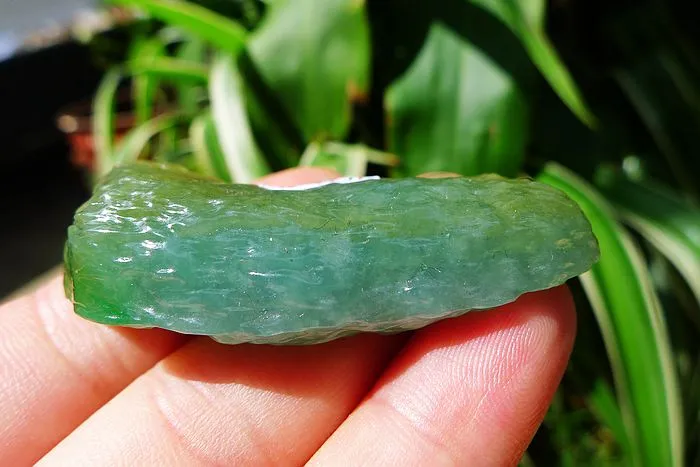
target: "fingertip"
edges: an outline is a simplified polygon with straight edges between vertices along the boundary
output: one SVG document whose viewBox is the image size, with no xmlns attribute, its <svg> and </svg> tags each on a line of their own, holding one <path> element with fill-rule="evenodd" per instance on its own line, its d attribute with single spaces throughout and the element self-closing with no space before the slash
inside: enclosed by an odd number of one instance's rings
<svg viewBox="0 0 700 467">
<path fill-rule="evenodd" d="M 161 330 L 146 330 L 126 329 L 100 325 L 84 319 L 74 313 L 72 303 L 65 298 L 61 276 L 57 273 L 44 282 L 35 284 L 22 295 L 0 307 L 0 367 L 2 372 L 13 377 L 0 379 L 0 391 L 4 404 L 17 410 L 0 411 L 0 457 L 9 465 L 31 465 L 81 424 L 103 405 L 160 360 L 181 345 L 184 337 Z"/>
<path fill-rule="evenodd" d="M 334 179 L 340 177 L 340 174 L 333 169 L 320 167 L 297 167 L 284 170 L 270 174 L 256 181 L 256 184 L 261 184 L 284 187 L 290 187 L 303 184 L 316 183 Z"/>
<path fill-rule="evenodd" d="M 461 175 L 453 172 L 441 171 L 436 171 L 434 172 L 429 172 L 419 175 L 418 178 L 449 178 L 460 177 Z"/>
<path fill-rule="evenodd" d="M 510 304 L 487 311 L 472 311 L 460 317 L 441 321 L 416 332 L 404 349 L 393 361 L 363 403 L 325 445 L 316 457 L 320 464 L 350 446 L 359 457 L 376 460 L 379 455 L 383 463 L 400 463 L 422 465 L 439 458 L 461 465 L 508 465 L 521 456 L 541 422 L 566 366 L 575 334 L 575 318 L 571 296 L 564 286 L 555 289 L 527 294 Z M 381 441 L 383 449 L 379 454 L 367 446 Z"/>
<path fill-rule="evenodd" d="M 416 333 L 413 341 L 407 346 L 404 360 L 397 360 L 394 368 L 400 381 L 412 372 L 423 373 L 412 381 L 414 386 L 420 381 L 441 381 L 442 388 L 450 388 L 440 398 L 438 415 L 434 411 L 435 407 L 418 401 L 405 416 L 422 418 L 430 428 L 447 434 L 459 424 L 462 432 L 452 441 L 464 443 L 464 451 L 452 454 L 459 458 L 474 460 L 481 444 L 492 444 L 500 439 L 500 450 L 492 451 L 494 465 L 522 454 L 541 422 L 563 375 L 573 347 L 576 331 L 576 319 L 574 302 L 566 285 L 554 288 L 525 294 L 512 303 L 491 310 L 470 312 L 463 316 L 449 320 L 444 320 Z M 452 413 L 454 417 L 445 424 L 441 414 Z M 466 439 L 482 441 L 467 444 Z M 399 397 L 410 398 L 408 391 Z"/>
<path fill-rule="evenodd" d="M 567 358 L 573 344 L 576 332 L 576 315 L 574 301 L 568 286 L 563 285 L 553 288 L 524 294 L 515 301 L 493 311 L 510 313 L 516 317 L 522 316 L 528 319 L 536 319 L 548 325 L 547 330 L 556 344 L 568 349 Z"/>
<path fill-rule="evenodd" d="M 566 353 L 567 358 L 573 344 L 576 328 L 576 319 L 574 303 L 567 286 L 560 286 L 551 289 L 527 293 L 510 303 L 489 310 L 473 310 L 459 317 L 443 320 L 416 332 L 412 344 L 418 353 L 425 353 L 432 347 L 441 347 L 465 345 L 474 345 L 482 339 L 487 339 L 490 346 L 500 346 L 506 344 L 503 337 L 512 333 L 534 332 L 545 337 L 560 349 L 568 349 Z"/>
</svg>

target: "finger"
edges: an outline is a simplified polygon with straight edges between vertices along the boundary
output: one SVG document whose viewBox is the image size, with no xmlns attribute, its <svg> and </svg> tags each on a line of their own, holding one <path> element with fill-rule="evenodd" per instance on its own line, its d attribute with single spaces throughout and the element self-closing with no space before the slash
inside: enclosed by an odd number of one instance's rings
<svg viewBox="0 0 700 467">
<path fill-rule="evenodd" d="M 28 465 L 43 455 L 101 406 L 135 379 L 184 342 L 185 336 L 159 330 L 140 330 L 103 326 L 86 321 L 73 314 L 71 303 L 65 299 L 60 278 L 57 278 L 35 293 L 0 307 L 0 398 L 7 409 L 0 411 L 0 460 L 7 465 Z M 263 181 L 268 184 L 292 185 L 298 183 L 310 183 L 338 176 L 331 171 L 320 169 L 294 169 L 266 177 Z"/>
<path fill-rule="evenodd" d="M 252 465 L 300 465 L 308 459 L 354 408 L 371 386 L 402 340 L 402 336 L 361 335 L 312 346 L 284 347 L 246 344 L 229 346 L 198 338 L 171 355 L 115 398 L 82 425 L 43 459 L 40 465 Z"/>
<path fill-rule="evenodd" d="M 451 178 L 458 177 L 462 176 L 458 174 L 453 172 L 435 171 L 437 172 L 429 172 L 422 174 L 417 177 L 421 178 Z"/>
<path fill-rule="evenodd" d="M 343 420 L 373 383 L 377 374 L 403 337 L 358 336 L 314 347 L 224 346 L 205 338 L 194 339 L 138 380 L 89 419 L 43 459 L 43 464 L 62 463 L 110 464 L 116 463 L 160 465 L 177 458 L 179 464 L 210 463 L 258 464 L 273 458 L 276 464 L 298 463 L 308 458 Z M 336 174 L 325 171 L 293 170 L 275 178 L 275 183 L 315 182 Z"/>
<path fill-rule="evenodd" d="M 281 171 L 268 175 L 260 179 L 257 183 L 262 184 L 284 187 L 321 182 L 339 177 L 338 173 L 331 169 L 316 167 L 305 167 L 303 168 L 294 168 Z"/>
<path fill-rule="evenodd" d="M 102 326 L 84 320 L 73 313 L 72 304 L 65 298 L 61 277 L 56 277 L 32 294 L 19 298 L 0 307 L 0 398 L 3 408 L 0 412 L 0 460 L 2 465 L 29 465 L 39 458 L 103 404 L 182 342 L 182 336 L 158 330 L 134 330 Z"/>
<path fill-rule="evenodd" d="M 516 465 L 542 420 L 566 366 L 575 335 L 575 318 L 572 301 L 565 287 L 527 295 L 514 303 L 489 312 L 473 312 L 459 318 L 443 321 L 418 332 L 384 374 L 366 399 L 340 427 L 311 460 L 310 465 L 330 465 L 340 458 L 353 465 L 470 465 L 477 466 Z"/>
</svg>

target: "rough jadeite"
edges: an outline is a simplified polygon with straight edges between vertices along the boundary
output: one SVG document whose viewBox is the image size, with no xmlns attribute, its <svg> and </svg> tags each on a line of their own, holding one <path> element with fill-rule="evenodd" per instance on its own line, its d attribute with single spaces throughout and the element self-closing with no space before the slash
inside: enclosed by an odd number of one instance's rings
<svg viewBox="0 0 700 467">
<path fill-rule="evenodd" d="M 598 257 L 598 247 L 588 222 L 575 203 L 560 191 L 528 179 L 509 180 L 497 177 L 434 179 L 388 179 L 329 184 L 308 190 L 272 190 L 250 185 L 230 185 L 194 176 L 183 170 L 148 164 L 136 164 L 114 169 L 76 214 L 66 245 L 66 289 L 80 317 L 111 325 L 163 328 L 183 333 L 209 335 L 223 343 L 315 344 L 362 331 L 392 333 L 413 329 L 476 309 L 485 309 L 511 302 L 523 293 L 553 287 L 589 269 Z"/>
</svg>

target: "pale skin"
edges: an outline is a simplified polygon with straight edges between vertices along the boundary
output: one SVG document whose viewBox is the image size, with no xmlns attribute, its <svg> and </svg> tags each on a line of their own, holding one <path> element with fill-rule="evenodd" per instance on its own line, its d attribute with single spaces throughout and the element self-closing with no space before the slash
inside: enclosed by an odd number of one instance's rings
<svg viewBox="0 0 700 467">
<path fill-rule="evenodd" d="M 147 465 L 316 465 L 487 466 L 516 465 L 541 422 L 566 366 L 575 336 L 574 304 L 566 287 L 528 294 L 510 305 L 442 321 L 417 331 L 391 336 L 359 335 L 315 346 L 286 347 L 218 344 L 206 337 L 189 337 L 162 330 L 142 330 L 103 326 L 78 318 L 64 296 L 60 277 L 54 278 L 30 293 L 0 307 L 0 465 Z M 318 182 L 338 176 L 329 170 L 308 168 L 275 173 L 260 181 L 266 184 L 289 185 Z"/>
</svg>

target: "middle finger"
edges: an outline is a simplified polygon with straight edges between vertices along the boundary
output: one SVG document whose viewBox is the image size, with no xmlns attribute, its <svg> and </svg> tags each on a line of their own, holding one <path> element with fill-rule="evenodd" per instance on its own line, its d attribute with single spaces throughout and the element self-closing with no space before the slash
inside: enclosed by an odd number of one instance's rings
<svg viewBox="0 0 700 467">
<path fill-rule="evenodd" d="M 198 338 L 171 355 L 95 414 L 43 459 L 43 464 L 89 464 L 164 465 L 176 460 L 179 465 L 296 465 L 304 462 L 315 452 L 356 406 L 405 338 L 401 336 L 360 335 L 314 346 L 285 347 L 247 344 L 232 346 L 221 345 L 207 338 Z"/>
</svg>

